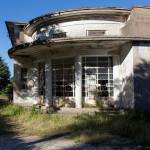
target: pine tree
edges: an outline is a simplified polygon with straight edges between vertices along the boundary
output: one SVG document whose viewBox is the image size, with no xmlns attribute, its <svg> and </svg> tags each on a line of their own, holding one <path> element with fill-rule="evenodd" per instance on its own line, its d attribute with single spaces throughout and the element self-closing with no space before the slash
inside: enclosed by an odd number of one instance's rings
<svg viewBox="0 0 150 150">
<path fill-rule="evenodd" d="M 9 82 L 10 78 L 10 73 L 9 69 L 7 65 L 2 58 L 1 56 L 0 59 L 0 90 L 1 92 L 4 88 L 5 90 L 5 88 Z"/>
</svg>

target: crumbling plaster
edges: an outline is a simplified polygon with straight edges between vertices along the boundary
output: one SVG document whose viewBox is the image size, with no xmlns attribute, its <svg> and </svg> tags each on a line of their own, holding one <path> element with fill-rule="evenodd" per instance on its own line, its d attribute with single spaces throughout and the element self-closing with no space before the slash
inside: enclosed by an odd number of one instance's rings
<svg viewBox="0 0 150 150">
<path fill-rule="evenodd" d="M 38 103 L 39 99 L 38 92 L 38 71 L 37 65 L 33 63 L 31 58 L 26 57 L 16 57 L 14 60 L 14 83 L 13 81 L 14 87 L 14 103 Z M 21 75 L 21 68 L 27 68 L 27 73 L 28 71 L 27 78 L 27 89 L 23 89 L 23 90 L 20 89 Z"/>
<path fill-rule="evenodd" d="M 63 101 L 62 97 L 52 97 L 52 86 L 51 82 L 52 74 L 51 70 L 52 68 L 51 59 L 70 58 L 75 58 L 76 62 L 76 79 L 80 77 L 80 82 L 77 86 L 77 79 L 76 80 L 76 93 L 81 93 L 73 97 L 69 97 L 71 102 L 76 102 L 76 107 L 81 108 L 81 96 L 82 92 L 81 74 L 77 76 L 77 72 L 82 72 L 81 67 L 82 56 L 113 56 L 113 71 L 114 93 L 114 106 L 118 108 L 122 107 L 125 108 L 129 108 L 142 111 L 149 111 L 150 105 L 150 55 L 150 30 L 149 25 L 150 15 L 150 7 L 144 7 L 136 6 L 129 10 L 120 10 L 107 8 L 109 11 L 105 12 L 106 8 L 100 8 L 99 14 L 94 15 L 94 14 L 98 8 L 93 8 L 93 10 L 89 8 L 90 12 L 88 10 L 72 10 L 59 12 L 41 17 L 34 19 L 27 24 L 23 23 L 7 22 L 7 27 L 10 34 L 15 34 L 11 37 L 13 48 L 8 51 L 11 58 L 14 58 L 14 103 L 24 103 L 36 104 L 40 102 L 39 93 L 39 80 L 38 63 L 42 61 L 45 62 L 46 92 L 45 97 L 46 95 L 45 101 L 47 106 L 52 106 L 52 102 Z M 20 72 L 21 68 L 28 68 L 27 90 L 20 90 Z M 94 37 L 87 37 L 87 30 L 105 30 L 106 34 L 104 36 Z M 67 37 L 53 39 L 53 33 L 59 33 L 62 32 L 66 32 Z M 81 13 L 81 17 L 77 15 Z"/>
<path fill-rule="evenodd" d="M 65 22 L 57 24 L 50 25 L 45 27 L 43 27 L 37 30 L 32 36 L 32 40 L 34 41 L 38 39 L 43 40 L 52 38 L 54 33 L 57 33 L 66 32 L 66 36 L 69 38 L 78 37 L 83 37 L 87 36 L 87 31 L 90 30 L 105 30 L 106 32 L 106 36 L 121 36 L 121 34 L 120 30 L 124 25 L 123 17 L 122 19 L 121 17 L 115 20 L 114 20 L 110 18 L 105 18 L 105 20 L 102 19 L 104 18 L 99 18 L 95 20 L 91 18 L 91 20 L 83 20 L 75 21 Z"/>
<path fill-rule="evenodd" d="M 50 54 L 46 56 L 38 55 L 38 56 L 33 62 L 33 59 L 32 58 L 24 57 L 15 57 L 14 64 L 15 68 L 14 69 L 15 72 L 14 77 L 14 84 L 16 87 L 16 89 L 14 91 L 14 103 L 28 103 L 35 104 L 39 103 L 40 100 L 38 90 L 38 80 L 39 82 L 38 75 L 38 63 L 42 61 L 45 61 L 47 65 L 45 66 L 46 76 L 46 90 L 47 92 L 45 101 L 47 104 L 48 105 L 52 105 L 52 101 L 54 104 L 58 101 L 64 103 L 65 101 L 60 97 L 52 97 L 51 93 L 49 91 L 51 88 L 50 82 L 51 78 L 49 69 L 51 69 L 52 68 L 48 65 L 51 63 L 51 59 L 56 59 L 73 57 L 75 58 L 78 56 L 82 57 L 83 56 L 112 56 L 111 51 L 112 50 L 100 49 L 93 49 L 87 50 L 81 49 L 83 50 L 78 49 L 76 50 L 70 50 L 70 52 L 66 51 L 65 53 L 56 53 L 52 55 L 50 55 Z M 28 89 L 26 90 L 20 90 L 19 86 L 20 78 L 20 69 L 23 68 L 27 68 L 28 70 Z M 120 67 L 119 62 L 119 55 L 113 54 L 114 72 L 114 79 L 119 79 L 119 71 L 118 71 Z M 119 86 L 120 86 L 120 82 L 119 84 L 117 80 L 115 83 L 114 81 L 116 87 L 114 89 L 114 98 L 115 100 L 119 100 L 119 103 L 120 103 L 120 99 L 118 99 L 119 95 L 118 85 Z M 74 105 L 75 99 L 76 98 L 73 97 L 69 98 L 69 102 Z M 115 101 L 115 107 L 120 107 L 120 104 L 117 103 Z M 81 102 L 78 102 L 79 106 L 80 108 L 81 106 Z M 29 84 L 33 85 L 31 88 Z M 88 103 L 91 104 L 89 103 L 94 102 L 92 101 Z"/>
<path fill-rule="evenodd" d="M 127 21 L 126 21 L 125 25 L 122 29 L 122 32 L 124 36 L 135 37 L 148 37 L 149 39 L 150 35 L 150 30 L 149 26 L 150 22 L 150 8 L 148 7 L 143 7 L 137 6 L 132 9 Z"/>
</svg>

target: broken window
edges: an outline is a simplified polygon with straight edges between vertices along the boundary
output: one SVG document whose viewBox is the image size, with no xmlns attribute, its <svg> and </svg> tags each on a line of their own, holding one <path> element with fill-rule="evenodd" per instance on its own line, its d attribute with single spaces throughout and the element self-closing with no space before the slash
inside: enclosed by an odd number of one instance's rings
<svg viewBox="0 0 150 150">
<path fill-rule="evenodd" d="M 84 97 L 88 97 L 89 100 L 93 100 L 97 97 L 102 97 L 100 98 L 107 97 L 112 97 L 113 95 L 113 72 L 112 57 L 83 57 L 82 60 L 82 82 L 83 86 L 82 91 L 83 89 L 82 96 Z"/>
<path fill-rule="evenodd" d="M 74 97 L 74 59 L 70 58 L 66 58 L 68 59 L 56 59 L 52 61 L 53 71 L 52 75 L 53 81 L 53 96 L 70 97 Z"/>
<path fill-rule="evenodd" d="M 21 89 L 27 89 L 27 68 L 21 68 Z"/>
</svg>

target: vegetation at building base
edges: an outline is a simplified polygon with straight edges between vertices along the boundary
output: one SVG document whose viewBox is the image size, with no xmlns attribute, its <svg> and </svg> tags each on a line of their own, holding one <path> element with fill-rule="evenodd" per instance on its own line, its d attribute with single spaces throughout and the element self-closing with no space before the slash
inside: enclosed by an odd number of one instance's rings
<svg viewBox="0 0 150 150">
<path fill-rule="evenodd" d="M 103 108 L 103 103 L 102 105 L 101 101 L 96 100 L 96 103 L 94 104 L 90 104 L 86 103 L 83 99 L 82 102 L 82 107 L 85 108 Z"/>
<path fill-rule="evenodd" d="M 132 112 L 128 112 L 121 114 L 111 115 L 107 113 L 96 113 L 93 115 L 82 115 L 74 117 L 61 117 L 57 115 L 42 114 L 39 112 L 35 112 L 35 110 L 30 110 L 26 108 L 21 108 L 18 106 L 8 102 L 0 102 L 0 134 L 5 133 L 15 133 L 31 135 L 37 135 L 43 137 L 58 136 L 65 135 L 68 137 L 73 139 L 78 142 L 83 142 L 93 144 L 101 144 L 101 143 L 105 144 L 109 143 L 112 139 L 127 138 L 132 139 L 134 144 L 146 145 L 150 145 L 150 122 L 149 118 L 142 114 Z"/>
</svg>

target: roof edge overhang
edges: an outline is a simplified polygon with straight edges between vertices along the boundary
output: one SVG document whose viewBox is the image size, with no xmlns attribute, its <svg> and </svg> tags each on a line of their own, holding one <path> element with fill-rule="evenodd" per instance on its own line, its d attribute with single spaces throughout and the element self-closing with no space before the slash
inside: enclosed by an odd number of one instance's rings
<svg viewBox="0 0 150 150">
<path fill-rule="evenodd" d="M 25 33 L 30 36 L 35 32 L 37 28 L 41 27 L 42 25 L 47 23 L 48 22 L 54 22 L 59 23 L 57 22 L 61 20 L 64 21 L 66 19 L 71 19 L 71 18 L 87 16 L 94 14 L 95 15 L 119 15 L 128 16 L 130 13 L 131 9 L 127 8 L 109 7 L 94 7 L 92 8 L 85 8 L 73 9 L 65 10 L 53 13 L 46 14 L 38 17 L 30 21 L 26 25 L 24 28 Z"/>
<path fill-rule="evenodd" d="M 134 42 L 150 42 L 150 38 L 138 37 L 91 37 L 93 38 L 89 37 L 84 38 L 86 37 L 82 38 L 65 38 L 55 39 L 39 40 L 29 43 L 21 44 L 9 49 L 8 52 L 10 58 L 14 58 L 14 53 L 18 51 L 19 50 L 25 49 L 31 47 L 33 47 L 39 45 L 49 45 L 65 43 L 68 44 L 80 43 L 93 42 L 110 41 L 117 41 Z"/>
<path fill-rule="evenodd" d="M 14 28 L 18 26 L 24 26 L 28 23 L 22 22 L 15 22 L 9 21 L 5 21 L 6 26 L 7 28 L 7 32 L 8 30 L 10 41 L 11 39 L 12 46 L 13 44 L 12 39 L 10 37 L 12 36 L 10 35 L 14 35 L 13 34 L 12 28 Z"/>
<path fill-rule="evenodd" d="M 22 22 L 15 22 L 9 21 L 5 21 L 6 26 L 11 25 L 26 25 L 28 23 Z"/>
<path fill-rule="evenodd" d="M 142 6 L 134 5 L 131 9 L 131 10 L 135 8 L 139 8 L 150 9 L 150 6 Z"/>
</svg>

